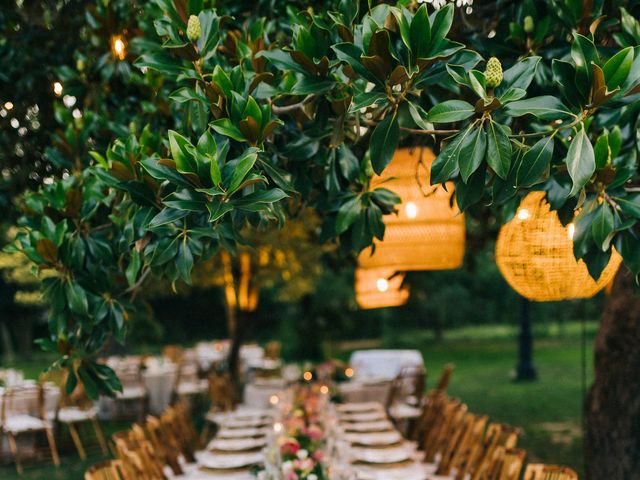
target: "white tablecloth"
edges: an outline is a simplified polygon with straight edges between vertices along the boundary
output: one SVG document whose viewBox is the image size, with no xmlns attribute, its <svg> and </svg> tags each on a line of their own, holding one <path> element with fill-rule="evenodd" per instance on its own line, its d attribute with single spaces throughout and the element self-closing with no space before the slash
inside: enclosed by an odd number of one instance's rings
<svg viewBox="0 0 640 480">
<path fill-rule="evenodd" d="M 148 394 L 149 400 L 148 406 L 151 413 L 155 415 L 161 414 L 170 403 L 172 392 L 176 382 L 178 371 L 177 365 L 165 363 L 160 367 L 143 371 L 142 376 Z"/>
<path fill-rule="evenodd" d="M 354 371 L 353 381 L 372 380 L 390 380 L 396 377 L 404 367 L 424 367 L 424 361 L 421 353 L 417 350 L 359 350 L 353 352 L 350 359 L 350 366 Z"/>
<path fill-rule="evenodd" d="M 243 403 L 247 406 L 258 408 L 267 408 L 271 407 L 270 398 L 283 390 L 285 386 L 284 380 L 275 379 L 273 380 L 260 380 L 255 383 L 250 383 L 245 386 Z"/>
<path fill-rule="evenodd" d="M 391 380 L 387 380 L 371 383 L 356 381 L 358 380 L 341 383 L 338 387 L 343 402 L 352 403 L 358 403 L 374 401 L 379 402 L 384 404 L 388 398 L 392 382 Z"/>
</svg>

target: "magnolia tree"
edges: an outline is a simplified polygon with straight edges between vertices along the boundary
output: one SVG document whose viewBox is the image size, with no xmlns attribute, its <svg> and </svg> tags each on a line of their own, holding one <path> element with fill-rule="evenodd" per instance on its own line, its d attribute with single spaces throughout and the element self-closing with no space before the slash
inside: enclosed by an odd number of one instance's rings
<svg viewBox="0 0 640 480">
<path fill-rule="evenodd" d="M 60 353 L 59 363 L 70 370 L 68 389 L 81 379 L 89 394 L 111 393 L 120 386 L 112 371 L 94 361 L 110 336 L 122 341 L 138 290 L 152 277 L 190 282 L 193 264 L 224 250 L 233 254 L 248 232 L 271 228 L 312 209 L 322 220 L 321 241 L 337 243 L 342 254 L 353 255 L 384 236 L 383 215 L 393 212 L 399 198 L 389 189 L 368 186 L 373 173 L 382 173 L 399 145 L 430 145 L 438 154 L 432 166 L 431 183 L 454 182 L 457 205 L 468 211 L 490 208 L 501 221 L 509 220 L 527 191 L 542 190 L 563 223 L 575 222 L 574 251 L 597 279 L 615 247 L 634 276 L 640 272 L 640 185 L 637 166 L 640 95 L 640 24 L 633 15 L 637 2 L 581 0 L 471 2 L 446 3 L 326 1 L 316 7 L 284 2 L 219 2 L 218 9 L 206 8 L 202 0 L 158 0 L 141 14 L 140 23 L 154 21 L 155 32 L 131 28 L 131 44 L 140 54 L 135 75 L 152 76 L 151 92 L 170 91 L 168 108 L 173 119 L 120 137 L 108 150 L 82 154 L 87 167 L 24 198 L 23 228 L 12 248 L 26 254 L 40 269 L 55 272 L 42 281 L 50 311 L 50 337 L 42 341 L 43 348 Z"/>
</svg>

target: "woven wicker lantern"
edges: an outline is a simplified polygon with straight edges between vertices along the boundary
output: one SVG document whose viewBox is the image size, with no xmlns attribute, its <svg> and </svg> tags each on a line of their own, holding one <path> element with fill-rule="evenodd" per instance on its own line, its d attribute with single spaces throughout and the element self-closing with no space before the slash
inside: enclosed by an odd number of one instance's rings
<svg viewBox="0 0 640 480">
<path fill-rule="evenodd" d="M 563 227 L 555 212 L 551 211 L 544 192 L 531 192 L 523 200 L 514 218 L 502 227 L 496 243 L 496 261 L 500 271 L 512 288 L 528 299 L 538 301 L 554 301 L 592 297 L 610 283 L 620 266 L 622 258 L 614 249 L 609 263 L 597 281 L 590 276 L 584 261 L 576 261 L 573 252 L 573 223 Z"/>
<path fill-rule="evenodd" d="M 359 306 L 363 309 L 369 309 L 400 306 L 407 303 L 409 296 L 409 289 L 402 285 L 405 275 L 388 269 L 369 269 L 357 268 L 355 272 L 355 283 L 356 299 Z"/>
<path fill-rule="evenodd" d="M 447 190 L 439 186 L 430 186 L 430 167 L 435 157 L 430 149 L 418 148 L 411 149 L 398 149 L 390 163 L 381 176 L 375 176 L 371 182 L 372 189 L 378 187 L 386 188 L 398 194 L 402 201 L 398 208 L 398 214 L 391 214 L 384 217 L 386 229 L 383 241 L 375 240 L 375 252 L 371 255 L 371 248 L 365 249 L 360 255 L 358 260 L 359 266 L 366 268 L 390 268 L 397 271 L 436 270 L 459 268 L 463 262 L 465 238 L 464 217 L 451 199 L 454 187 L 452 182 L 447 182 Z"/>
</svg>

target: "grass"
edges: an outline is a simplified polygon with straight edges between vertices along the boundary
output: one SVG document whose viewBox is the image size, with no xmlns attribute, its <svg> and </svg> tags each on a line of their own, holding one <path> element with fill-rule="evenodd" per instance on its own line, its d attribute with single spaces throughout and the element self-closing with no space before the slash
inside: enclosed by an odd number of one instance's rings
<svg viewBox="0 0 640 480">
<path fill-rule="evenodd" d="M 529 462 L 555 463 L 570 466 L 582 474 L 583 470 L 582 441 L 582 408 L 583 402 L 581 356 L 581 338 L 579 325 L 567 325 L 561 335 L 553 331 L 538 335 L 534 349 L 534 359 L 538 373 L 538 380 L 530 382 L 514 382 L 511 376 L 516 363 L 517 349 L 515 332 L 505 331 L 503 327 L 493 330 L 487 326 L 483 332 L 470 332 L 467 328 L 447 335 L 442 343 L 425 342 L 418 332 L 401 334 L 386 346 L 400 348 L 417 348 L 422 350 L 430 378 L 429 386 L 434 384 L 443 366 L 452 361 L 456 366 L 449 388 L 449 393 L 467 403 L 471 412 L 489 415 L 490 421 L 506 422 L 520 427 L 524 430 L 518 446 L 527 450 Z M 592 341 L 597 326 L 594 322 L 587 327 L 587 386 L 593 381 L 592 360 Z"/>
<path fill-rule="evenodd" d="M 521 427 L 524 431 L 518 446 L 527 450 L 529 462 L 557 463 L 570 466 L 582 474 L 582 440 L 581 423 L 582 401 L 581 374 L 581 338 L 579 324 L 568 324 L 559 330 L 555 326 L 535 329 L 534 357 L 540 379 L 532 382 L 512 382 L 511 374 L 516 362 L 516 329 L 508 326 L 469 327 L 446 332 L 443 342 L 435 342 L 430 332 L 402 332 L 381 342 L 381 346 L 392 348 L 418 348 L 423 352 L 431 386 L 435 383 L 444 364 L 452 361 L 456 366 L 448 392 L 462 399 L 474 413 L 488 414 L 491 421 L 505 422 Z M 85 462 L 80 461 L 66 434 L 59 445 L 63 466 L 57 470 L 47 461 L 35 464 L 25 461 L 28 466 L 23 477 L 17 475 L 12 464 L 0 466 L 0 478 L 8 480 L 82 479 L 86 467 L 102 459 L 95 453 Z M 35 378 L 46 364 L 47 358 L 36 355 L 32 360 L 16 362 L 13 366 L 24 369 L 29 377 Z M 592 350 L 591 345 L 597 324 L 588 324 L 588 384 L 592 381 L 591 361 Z M 127 427 L 125 423 L 103 422 L 107 435 Z M 341 356 L 347 356 L 349 352 L 343 352 Z"/>
</svg>

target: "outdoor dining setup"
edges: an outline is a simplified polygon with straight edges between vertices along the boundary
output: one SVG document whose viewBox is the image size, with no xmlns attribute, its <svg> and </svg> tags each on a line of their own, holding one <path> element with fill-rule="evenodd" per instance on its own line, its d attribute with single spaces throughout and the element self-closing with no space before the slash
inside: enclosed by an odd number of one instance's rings
<svg viewBox="0 0 640 480">
<path fill-rule="evenodd" d="M 331 380 L 336 373 L 321 365 L 287 381 L 281 378 L 281 388 L 259 406 L 239 402 L 233 385 L 224 373 L 210 376 L 210 408 L 206 416 L 207 427 L 199 433 L 185 403 L 172 404 L 157 416 L 148 416 L 135 423 L 130 430 L 116 433 L 112 438 L 116 458 L 93 466 L 86 473 L 85 480 L 130 479 L 158 480 L 171 478 L 225 480 L 438 480 L 443 479 L 518 480 L 523 472 L 525 480 L 575 480 L 578 475 L 567 467 L 526 463 L 527 452 L 516 447 L 521 430 L 515 426 L 492 422 L 486 415 L 471 412 L 462 400 L 450 397 L 446 390 L 454 374 L 454 365 L 447 365 L 436 384 L 422 396 L 426 370 L 411 364 L 412 355 L 407 352 L 354 352 L 355 364 L 348 364 L 347 369 L 366 368 L 367 359 L 394 358 L 407 360 L 393 379 L 386 398 L 362 396 L 358 401 L 345 401 L 340 396 L 341 385 Z M 417 413 L 413 416 L 398 418 L 392 412 L 402 405 L 411 405 Z"/>
</svg>

